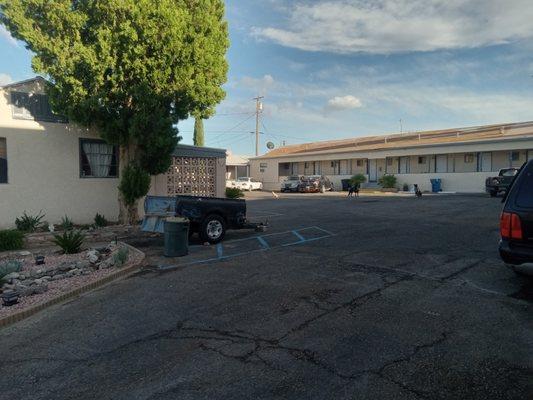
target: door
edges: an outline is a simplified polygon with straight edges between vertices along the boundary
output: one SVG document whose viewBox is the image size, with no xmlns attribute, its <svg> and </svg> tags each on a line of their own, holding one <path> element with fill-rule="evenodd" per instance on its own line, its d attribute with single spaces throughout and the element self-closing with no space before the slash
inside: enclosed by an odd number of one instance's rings
<svg viewBox="0 0 533 400">
<path fill-rule="evenodd" d="M 409 172 L 409 157 L 400 157 L 399 162 L 399 173 L 402 174 L 408 174 Z"/>
<path fill-rule="evenodd" d="M 377 159 L 370 159 L 368 160 L 369 170 L 369 182 L 376 182 L 377 180 Z"/>
<path fill-rule="evenodd" d="M 483 172 L 491 172 L 492 170 L 492 153 L 488 152 L 484 152 L 486 153 L 481 153 L 480 160 L 480 171 Z"/>
<path fill-rule="evenodd" d="M 448 172 L 448 159 L 447 155 L 437 155 L 436 158 L 436 172 L 439 173 L 444 173 Z"/>
</svg>

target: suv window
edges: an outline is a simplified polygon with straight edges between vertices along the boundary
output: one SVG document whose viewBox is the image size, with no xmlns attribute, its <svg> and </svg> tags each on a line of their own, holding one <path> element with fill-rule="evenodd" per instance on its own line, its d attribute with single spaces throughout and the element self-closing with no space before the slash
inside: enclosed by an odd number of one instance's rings
<svg viewBox="0 0 533 400">
<path fill-rule="evenodd" d="M 517 174 L 518 170 L 516 169 L 507 169 L 505 170 L 501 170 L 500 175 L 501 176 L 515 176 Z"/>
<path fill-rule="evenodd" d="M 520 182 L 520 186 L 517 195 L 516 200 L 516 204 L 520 207 L 529 208 L 533 208 L 533 173 L 530 169 L 528 172 L 524 171 L 525 175 L 523 180 Z"/>
</svg>

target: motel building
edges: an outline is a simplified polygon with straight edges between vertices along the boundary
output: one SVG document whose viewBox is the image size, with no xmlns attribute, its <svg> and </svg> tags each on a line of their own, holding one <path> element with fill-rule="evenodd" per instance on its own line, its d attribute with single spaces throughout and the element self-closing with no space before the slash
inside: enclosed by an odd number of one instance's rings
<svg viewBox="0 0 533 400">
<path fill-rule="evenodd" d="M 252 177 L 263 182 L 264 190 L 279 190 L 281 182 L 291 175 L 325 175 L 334 183 L 335 190 L 341 190 L 341 180 L 357 174 L 364 174 L 367 178 L 367 187 L 377 187 L 378 179 L 385 174 L 394 174 L 397 178 L 397 185 L 400 189 L 407 183 L 411 191 L 414 184 L 418 184 L 422 190 L 429 191 L 431 187 L 430 179 L 437 178 L 442 179 L 442 190 L 454 192 L 484 192 L 486 177 L 497 175 L 500 169 L 510 167 L 519 167 L 528 160 L 533 158 L 533 122 L 507 124 L 366 137 L 285 146 L 250 160 L 250 173 Z"/>
</svg>

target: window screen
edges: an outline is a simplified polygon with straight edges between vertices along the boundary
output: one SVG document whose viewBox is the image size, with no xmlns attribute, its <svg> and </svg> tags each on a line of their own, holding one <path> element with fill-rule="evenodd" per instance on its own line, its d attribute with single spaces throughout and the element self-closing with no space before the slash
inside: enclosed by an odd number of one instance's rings
<svg viewBox="0 0 533 400">
<path fill-rule="evenodd" d="M 512 151 L 510 157 L 512 162 L 513 161 L 519 161 L 520 159 L 520 152 L 518 151 Z"/>
<path fill-rule="evenodd" d="M 7 168 L 7 154 L 6 139 L 4 138 L 0 138 L 0 184 L 3 183 L 7 183 L 8 181 Z"/>
<path fill-rule="evenodd" d="M 516 200 L 516 204 L 520 207 L 529 208 L 533 208 L 533 172 L 529 171 L 525 175 L 523 181 L 522 179 L 521 185 L 518 192 Z"/>
<path fill-rule="evenodd" d="M 88 178 L 92 177 L 97 178 L 118 177 L 118 150 L 116 146 L 112 146 L 101 140 L 85 139 L 80 139 L 80 176 Z"/>
<path fill-rule="evenodd" d="M 356 163 L 357 167 L 362 167 L 363 165 L 363 160 L 357 160 Z"/>
</svg>

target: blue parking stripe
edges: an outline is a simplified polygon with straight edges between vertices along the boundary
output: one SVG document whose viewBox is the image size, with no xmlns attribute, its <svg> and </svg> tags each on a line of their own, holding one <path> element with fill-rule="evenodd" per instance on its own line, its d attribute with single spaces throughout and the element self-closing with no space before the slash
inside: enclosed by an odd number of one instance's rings
<svg viewBox="0 0 533 400">
<path fill-rule="evenodd" d="M 255 238 L 257 238 L 257 239 L 260 243 L 265 249 L 269 249 L 270 248 L 269 244 L 265 241 L 263 237 L 259 236 Z"/>
<path fill-rule="evenodd" d="M 303 236 L 299 234 L 297 230 L 293 230 L 292 233 L 302 242 L 306 240 Z"/>
<path fill-rule="evenodd" d="M 216 247 L 217 254 L 218 258 L 222 258 L 223 254 L 223 248 L 221 243 L 218 243 Z"/>
</svg>

